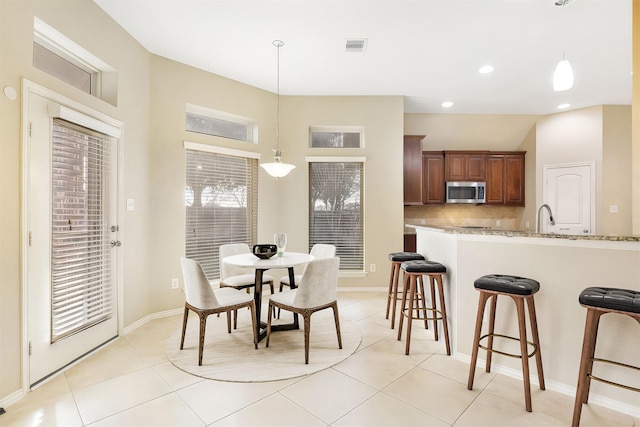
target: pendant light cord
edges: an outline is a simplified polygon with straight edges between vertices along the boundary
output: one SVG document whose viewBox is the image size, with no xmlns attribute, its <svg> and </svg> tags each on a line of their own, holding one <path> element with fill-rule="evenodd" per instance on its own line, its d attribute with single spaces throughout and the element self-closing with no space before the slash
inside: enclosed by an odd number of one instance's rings
<svg viewBox="0 0 640 427">
<path fill-rule="evenodd" d="M 279 122 L 280 100 L 280 49 L 284 44 L 284 42 L 280 40 L 274 40 L 273 45 L 277 47 L 277 93 L 276 116 L 276 156 L 280 156 L 279 143 Z"/>
</svg>

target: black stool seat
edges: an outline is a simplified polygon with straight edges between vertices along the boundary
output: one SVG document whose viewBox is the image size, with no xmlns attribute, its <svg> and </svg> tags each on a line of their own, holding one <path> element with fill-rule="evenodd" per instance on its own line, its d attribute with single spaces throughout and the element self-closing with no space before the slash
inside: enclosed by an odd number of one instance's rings
<svg viewBox="0 0 640 427">
<path fill-rule="evenodd" d="M 485 290 L 505 293 L 519 295 L 532 295 L 539 291 L 540 283 L 532 279 L 517 276 L 493 274 L 483 276 L 474 281 L 474 288 Z"/>
<path fill-rule="evenodd" d="M 415 260 L 424 260 L 425 258 L 424 256 L 418 253 L 414 252 L 396 252 L 392 253 L 389 253 L 388 257 L 390 261 L 395 262 L 401 262 Z"/>
<path fill-rule="evenodd" d="M 590 287 L 583 290 L 579 296 L 579 300 L 580 304 L 588 306 L 603 308 L 627 312 L 640 313 L 640 291 L 614 288 L 594 287 Z"/>
<path fill-rule="evenodd" d="M 405 272 L 412 273 L 446 273 L 446 267 L 438 262 L 422 260 L 415 260 L 411 261 L 407 261 L 402 263 L 401 267 Z"/>
</svg>

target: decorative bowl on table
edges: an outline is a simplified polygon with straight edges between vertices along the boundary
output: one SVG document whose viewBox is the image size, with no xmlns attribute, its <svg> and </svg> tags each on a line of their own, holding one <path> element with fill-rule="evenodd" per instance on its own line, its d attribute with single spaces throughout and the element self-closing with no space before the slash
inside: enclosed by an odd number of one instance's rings
<svg viewBox="0 0 640 427">
<path fill-rule="evenodd" d="M 257 244 L 253 246 L 253 254 L 257 257 L 261 259 L 268 259 L 274 256 L 277 252 L 277 246 L 273 244 Z"/>
</svg>

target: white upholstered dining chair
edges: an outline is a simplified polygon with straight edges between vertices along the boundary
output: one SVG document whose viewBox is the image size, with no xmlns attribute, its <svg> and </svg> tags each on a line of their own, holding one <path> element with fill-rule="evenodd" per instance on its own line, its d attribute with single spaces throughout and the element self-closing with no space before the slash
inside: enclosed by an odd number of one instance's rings
<svg viewBox="0 0 640 427">
<path fill-rule="evenodd" d="M 241 290 L 255 287 L 255 274 L 253 269 L 231 265 L 223 262 L 223 258 L 233 255 L 244 253 L 251 253 L 249 246 L 244 243 L 235 243 L 233 244 L 225 244 L 220 246 L 219 251 L 220 283 L 220 287 L 230 287 Z M 265 274 L 262 281 L 263 285 L 269 285 L 272 295 L 274 292 L 273 277 Z"/>
<path fill-rule="evenodd" d="M 269 346 L 273 308 L 278 308 L 299 314 L 303 317 L 304 327 L 305 355 L 305 365 L 309 361 L 310 324 L 311 316 L 314 312 L 329 308 L 333 309 L 334 318 L 339 348 L 342 349 L 342 345 L 337 300 L 337 289 L 339 266 L 339 257 L 330 257 L 311 261 L 306 267 L 297 288 L 272 295 L 269 300 L 269 311 L 267 325 L 266 346 Z"/>
<path fill-rule="evenodd" d="M 236 289 L 228 288 L 213 289 L 200 264 L 196 261 L 185 257 L 181 257 L 181 262 L 186 300 L 185 305 L 180 350 L 182 350 L 184 346 L 189 310 L 195 311 L 199 318 L 199 341 L 198 366 L 202 365 L 203 353 L 207 318 L 211 314 L 226 312 L 228 333 L 231 333 L 231 312 L 241 308 L 248 307 L 251 312 L 254 345 L 257 350 L 256 320 L 255 304 L 252 296 Z"/>
<path fill-rule="evenodd" d="M 336 249 L 335 245 L 327 244 L 314 244 L 310 252 L 310 255 L 313 255 L 315 259 L 320 259 L 334 257 L 336 253 Z M 279 292 L 282 292 L 285 285 L 291 287 L 290 283 L 290 279 L 288 275 L 280 278 Z M 302 274 L 298 274 L 294 276 L 295 285 L 302 279 Z"/>
</svg>

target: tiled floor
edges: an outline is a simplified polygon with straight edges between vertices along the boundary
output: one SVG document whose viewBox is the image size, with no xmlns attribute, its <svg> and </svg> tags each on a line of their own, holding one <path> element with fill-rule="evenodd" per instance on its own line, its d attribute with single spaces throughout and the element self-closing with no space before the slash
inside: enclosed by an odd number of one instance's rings
<svg viewBox="0 0 640 427">
<path fill-rule="evenodd" d="M 443 345 L 433 341 L 432 333 L 417 329 L 413 332 L 411 356 L 404 356 L 404 343 L 396 340 L 396 334 L 384 318 L 385 293 L 339 293 L 341 319 L 355 322 L 362 330 L 362 344 L 354 355 L 334 367 L 303 378 L 265 383 L 237 383 L 206 380 L 184 373 L 173 366 L 165 357 L 165 343 L 180 325 L 180 315 L 151 321 L 33 391 L 0 416 L 0 426 L 221 426 L 535 426 L 566 426 L 570 424 L 574 398 L 552 391 L 541 391 L 533 387 L 533 413 L 525 412 L 521 382 L 504 376 L 477 370 L 473 392 L 466 389 L 468 365 L 445 355 Z M 584 407 L 581 426 L 640 426 L 640 420 L 592 404 Z"/>
</svg>

